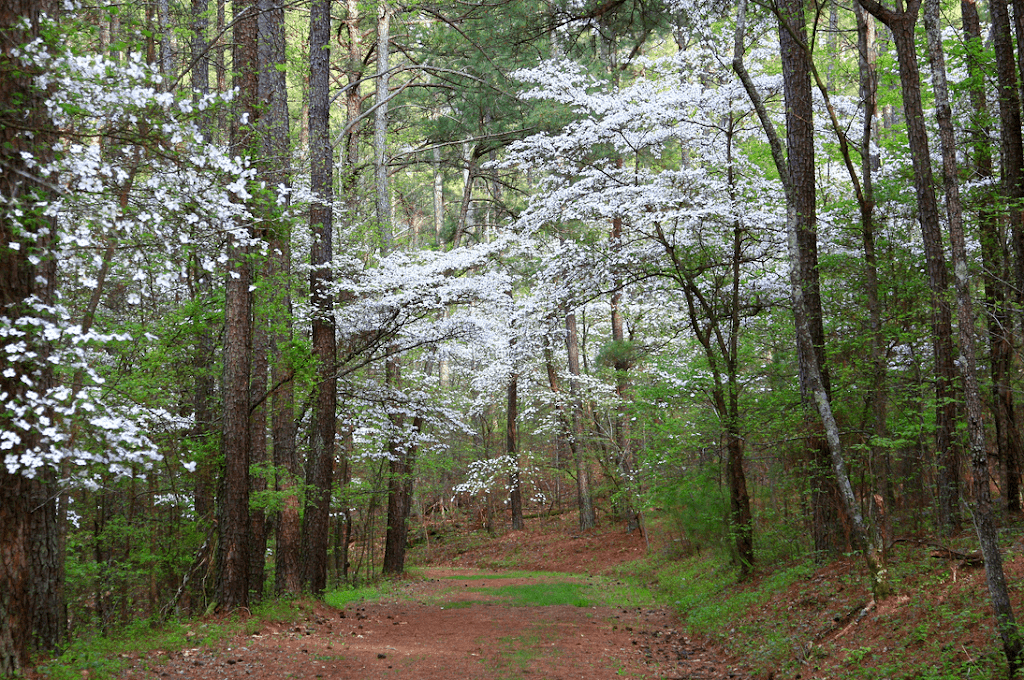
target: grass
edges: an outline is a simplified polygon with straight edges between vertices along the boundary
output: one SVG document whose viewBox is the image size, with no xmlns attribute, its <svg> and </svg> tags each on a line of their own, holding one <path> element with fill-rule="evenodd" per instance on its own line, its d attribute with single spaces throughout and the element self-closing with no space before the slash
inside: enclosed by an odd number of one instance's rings
<svg viewBox="0 0 1024 680">
<path fill-rule="evenodd" d="M 325 594 L 324 601 L 330 607 L 341 609 L 353 602 L 376 601 L 393 596 L 397 593 L 397 587 L 393 582 L 381 581 L 369 585 L 357 587 L 345 587 L 330 591 Z"/>
<path fill-rule="evenodd" d="M 496 655 L 492 661 L 483 661 L 494 677 L 503 680 L 516 680 L 529 676 L 529 668 L 534 661 L 544 656 L 557 656 L 561 651 L 544 643 L 550 642 L 558 638 L 558 632 L 547 624 L 538 624 L 521 634 L 498 638 Z"/>
</svg>

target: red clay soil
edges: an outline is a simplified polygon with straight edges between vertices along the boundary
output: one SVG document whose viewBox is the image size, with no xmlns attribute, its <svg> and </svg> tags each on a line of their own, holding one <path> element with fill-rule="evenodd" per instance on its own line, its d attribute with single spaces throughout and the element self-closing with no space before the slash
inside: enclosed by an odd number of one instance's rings
<svg viewBox="0 0 1024 680">
<path fill-rule="evenodd" d="M 342 612 L 319 604 L 301 623 L 268 624 L 256 634 L 223 642 L 217 647 L 153 653 L 136 660 L 124 679 L 187 678 L 198 680 L 276 680 L 280 678 L 321 678 L 326 680 L 404 678 L 419 680 L 488 680 L 530 678 L 553 680 L 576 678 L 598 680 L 618 678 L 719 679 L 744 677 L 737 668 L 681 633 L 670 615 L 660 610 L 634 607 L 623 609 L 564 606 L 512 606 L 490 595 L 486 589 L 538 580 L 501 578 L 458 579 L 480 574 L 475 564 L 518 555 L 517 569 L 598 573 L 642 555 L 644 538 L 614 529 L 582 535 L 561 524 L 544 526 L 542 532 L 516 532 L 483 544 L 477 551 L 449 554 L 435 546 L 420 579 L 410 580 L 395 601 L 351 605 Z M 472 568 L 453 568 L 452 563 Z"/>
</svg>

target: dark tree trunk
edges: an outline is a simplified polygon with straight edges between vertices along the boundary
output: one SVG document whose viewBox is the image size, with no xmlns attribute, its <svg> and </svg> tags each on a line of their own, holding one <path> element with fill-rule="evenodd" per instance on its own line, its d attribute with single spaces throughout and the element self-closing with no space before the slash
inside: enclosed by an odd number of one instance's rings
<svg viewBox="0 0 1024 680">
<path fill-rule="evenodd" d="M 305 588 L 318 596 L 326 589 L 328 563 L 329 523 L 336 429 L 336 342 L 333 299 L 330 290 L 333 279 L 331 264 L 333 256 L 332 236 L 333 158 L 330 136 L 330 47 L 331 31 L 330 0 L 315 0 L 311 7 L 310 30 L 310 95 L 309 116 L 311 171 L 311 189 L 317 199 L 310 207 L 310 220 L 315 237 L 311 251 L 311 305 L 314 313 L 312 333 L 313 350 L 318 360 L 318 379 L 310 450 L 306 473 L 308 491 L 302 529 L 303 583 Z"/>
<path fill-rule="evenodd" d="M 384 575 L 399 575 L 403 573 L 408 539 L 408 525 L 414 489 L 414 473 L 417 445 L 415 439 L 423 426 L 423 416 L 415 416 L 408 435 L 404 432 L 405 420 L 403 414 L 391 414 L 392 432 L 388 445 L 389 465 L 388 509 L 383 570 Z M 400 358 L 391 349 L 386 368 L 388 385 L 399 389 L 401 383 Z"/>
<path fill-rule="evenodd" d="M 33 615 L 31 599 L 33 574 L 31 556 L 31 504 L 38 481 L 29 479 L 18 473 L 10 474 L 4 465 L 0 470 L 0 677 L 14 676 L 28 665 Z"/>
<path fill-rule="evenodd" d="M 270 347 L 269 322 L 265 304 L 254 308 L 250 394 L 250 401 L 259 400 L 250 411 L 250 470 L 257 467 L 257 473 L 249 477 L 249 488 L 250 498 L 267 490 L 265 470 L 268 457 L 266 392 L 268 388 L 269 356 Z M 261 601 L 265 586 L 265 570 L 267 535 L 267 520 L 265 511 L 261 506 L 250 507 L 249 518 L 249 598 L 251 604 L 257 604 Z M 263 267 L 265 276 L 267 268 L 265 261 Z"/>
<path fill-rule="evenodd" d="M 821 303 L 817 252 L 814 135 L 810 56 L 805 48 L 806 37 L 804 0 L 781 0 L 779 19 L 780 50 L 783 66 L 783 82 L 786 107 L 786 127 L 787 169 L 794 195 L 791 209 L 795 211 L 797 241 L 803 264 L 800 282 L 805 306 L 793 308 L 796 316 L 807 315 L 805 320 L 797 319 L 797 324 L 805 322 L 810 331 L 810 344 L 797 335 L 797 351 L 801 368 L 808 366 L 808 357 L 813 354 L 820 371 L 824 389 L 830 395 L 830 381 L 824 350 L 823 313 Z M 818 429 L 809 423 L 811 438 L 808 450 L 811 486 L 812 533 L 816 552 L 836 552 L 846 547 L 839 539 L 840 505 L 838 491 L 832 475 L 828 448 L 816 433 Z M 806 371 L 800 370 L 801 392 L 806 403 L 810 404 L 811 394 Z"/>
<path fill-rule="evenodd" d="M 1004 461 L 1006 470 L 1005 501 L 1010 512 L 1021 512 L 1021 440 L 1017 425 L 1013 394 L 1009 384 L 1012 361 L 1012 346 L 1009 336 L 1011 320 L 1006 308 L 1005 276 L 999 276 L 999 272 L 1007 272 L 1004 237 L 1000 232 L 996 215 L 989 215 L 983 221 L 982 247 L 986 265 L 986 297 L 992 308 L 989 318 L 990 368 L 993 381 L 994 413 L 999 453 Z M 1006 201 L 1015 255 L 1014 279 L 1018 293 L 1012 297 L 1020 304 L 1024 293 L 1019 287 L 1024 283 L 1021 268 L 1024 264 L 1024 229 L 1022 225 L 1022 202 L 1024 198 L 1024 144 L 1022 140 L 1020 100 L 1010 23 L 1005 2 L 996 0 L 989 3 L 996 65 L 1002 165 L 1002 191 Z M 970 17 L 972 35 L 980 42 L 980 30 L 975 3 L 971 0 L 963 0 L 965 31 Z"/>
<path fill-rule="evenodd" d="M 224 456 L 224 481 L 220 505 L 217 602 L 219 607 L 229 610 L 248 606 L 249 574 L 249 533 L 250 393 L 249 389 L 252 349 L 251 301 L 250 287 L 252 276 L 246 241 L 252 234 L 252 225 L 236 225 L 237 234 L 231 237 L 229 245 L 229 272 L 225 287 L 225 310 L 222 449 Z M 258 80 L 257 67 L 257 8 L 253 0 L 234 0 L 233 65 L 239 95 L 231 129 L 232 149 L 241 156 L 251 150 L 253 126 L 257 117 Z M 240 120 L 244 114 L 248 121 L 243 125 Z"/>
<path fill-rule="evenodd" d="M 273 219 L 266 234 L 269 245 L 269 254 L 265 266 L 268 318 L 272 328 L 268 340 L 271 364 L 271 390 L 270 398 L 273 462 L 276 469 L 277 490 L 285 492 L 281 510 L 276 517 L 275 592 L 296 594 L 301 592 L 301 562 L 299 553 L 301 529 L 298 494 L 294 491 L 301 474 L 296 453 L 296 426 L 294 408 L 293 370 L 285 351 L 292 339 L 292 305 L 289 284 L 291 269 L 290 236 L 287 221 Z M 267 105 L 260 118 L 260 137 L 262 157 L 258 167 L 259 176 L 270 187 L 291 186 L 288 106 L 285 73 L 276 66 L 286 61 L 286 44 L 284 7 L 280 0 L 259 0 L 258 43 L 260 100 Z"/>
<path fill-rule="evenodd" d="M 865 523 L 849 478 L 838 424 L 832 409 L 831 400 L 815 352 L 805 352 L 799 356 L 801 375 L 806 377 L 806 385 L 818 412 L 828 448 L 833 474 L 837 484 L 844 509 L 851 521 L 854 548 L 862 553 L 871 577 L 873 597 L 886 598 L 890 592 L 884 564 L 880 559 L 880 551 Z M 799 238 L 798 192 L 788 172 L 782 146 L 763 101 L 743 63 L 744 33 L 746 29 L 746 0 L 740 0 L 734 36 L 734 53 L 732 65 L 756 111 L 763 130 L 768 139 L 774 163 L 782 179 L 787 201 L 787 247 L 791 267 L 790 285 L 794 308 L 803 312 L 794 314 L 797 336 L 805 346 L 813 347 L 812 334 L 808 320 L 807 303 L 804 297 L 803 271 L 808 265 Z"/>
<path fill-rule="evenodd" d="M 45 93 L 33 86 L 33 68 L 10 56 L 10 51 L 39 37 L 41 15 L 55 16 L 56 4 L 46 0 L 12 0 L 0 6 L 0 168 L 0 200 L 6 207 L 0 213 L 0 329 L 12 326 L 21 316 L 39 314 L 25 303 L 33 296 L 52 304 L 54 280 L 53 256 L 53 221 L 33 207 L 33 201 L 45 200 L 50 192 L 42 182 L 33 179 L 35 171 L 24 161 L 23 152 L 45 165 L 53 159 L 54 132 L 44 104 Z M 25 478 L 22 470 L 11 473 L 0 459 L 0 676 L 13 675 L 25 667 L 31 650 L 52 651 L 63 639 L 62 556 L 57 550 L 59 539 L 55 501 L 55 470 L 39 468 L 34 479 Z M 11 362 L 14 375 L 0 375 L 0 391 L 6 400 L 24 404 L 29 389 L 47 391 L 53 379 L 45 360 L 49 351 L 42 337 L 17 337 L 39 355 L 31 363 L 27 359 Z M 0 431 L 16 432 L 21 440 L 3 452 L 3 458 L 18 460 L 22 454 L 49 448 L 36 431 L 15 426 L 6 404 L 0 404 Z M 13 207 L 21 207 L 24 213 L 15 219 Z M 0 339 L 0 353 L 11 340 Z M 40 265 L 32 263 L 36 254 L 44 258 Z"/>
<path fill-rule="evenodd" d="M 919 221 L 921 225 L 932 304 L 933 348 L 935 359 L 936 409 L 936 452 L 938 459 L 938 502 L 939 522 L 945 532 L 951 532 L 960 525 L 959 501 L 960 495 L 959 455 L 953 436 L 957 408 L 954 381 L 952 326 L 948 278 L 922 104 L 914 31 L 920 7 L 920 0 L 909 0 L 906 11 L 892 12 L 873 0 L 860 0 L 861 5 L 889 27 L 893 37 L 899 64 L 908 140 L 914 169 Z"/>
<path fill-rule="evenodd" d="M 510 500 L 513 530 L 523 530 L 524 524 L 521 483 L 519 473 L 517 424 L 518 426 L 518 398 L 517 394 L 518 374 L 513 372 L 510 377 L 507 394 L 506 445 L 506 454 L 509 460 L 510 470 L 509 474 Z"/>
</svg>

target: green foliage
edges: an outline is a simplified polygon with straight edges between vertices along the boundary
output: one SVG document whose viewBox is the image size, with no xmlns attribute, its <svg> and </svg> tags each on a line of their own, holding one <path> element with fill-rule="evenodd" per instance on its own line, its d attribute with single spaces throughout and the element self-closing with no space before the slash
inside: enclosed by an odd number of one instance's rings
<svg viewBox="0 0 1024 680">
<path fill-rule="evenodd" d="M 324 602 L 330 606 L 340 609 L 355 602 L 374 601 L 394 594 L 396 587 L 394 583 L 382 580 L 372 584 L 358 587 L 354 586 L 335 589 L 325 593 Z"/>
<path fill-rule="evenodd" d="M 640 349 L 635 342 L 623 340 L 613 340 L 602 346 L 597 357 L 598 365 L 620 371 L 626 371 L 635 366 L 640 357 Z"/>
<path fill-rule="evenodd" d="M 667 551 L 670 556 L 686 556 L 708 550 L 728 549 L 729 529 L 727 521 L 728 497 L 717 466 L 709 465 L 702 468 L 681 470 L 678 477 L 652 492 L 651 502 L 660 509 L 673 544 Z"/>
</svg>

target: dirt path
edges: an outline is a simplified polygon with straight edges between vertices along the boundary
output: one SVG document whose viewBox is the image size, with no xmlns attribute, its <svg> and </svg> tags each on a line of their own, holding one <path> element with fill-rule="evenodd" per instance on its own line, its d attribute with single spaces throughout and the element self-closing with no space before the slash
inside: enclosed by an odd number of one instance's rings
<svg viewBox="0 0 1024 680">
<path fill-rule="evenodd" d="M 410 583 L 402 600 L 353 606 L 341 611 L 319 606 L 301 625 L 269 625 L 254 635 L 228 640 L 215 649 L 195 649 L 137 659 L 126 679 L 183 678 L 206 680 L 301 678 L 343 679 L 488 680 L 530 678 L 549 680 L 635 678 L 723 679 L 743 676 L 684 637 L 664 612 L 644 609 L 618 609 L 562 604 L 542 606 L 513 606 L 506 595 L 510 592 L 537 592 L 576 580 L 565 577 L 504 578 L 501 574 L 471 570 L 433 569 L 426 571 L 427 580 Z"/>
</svg>

